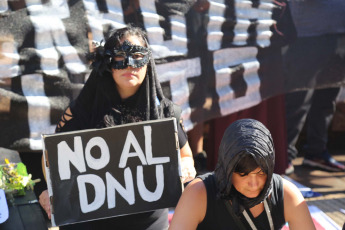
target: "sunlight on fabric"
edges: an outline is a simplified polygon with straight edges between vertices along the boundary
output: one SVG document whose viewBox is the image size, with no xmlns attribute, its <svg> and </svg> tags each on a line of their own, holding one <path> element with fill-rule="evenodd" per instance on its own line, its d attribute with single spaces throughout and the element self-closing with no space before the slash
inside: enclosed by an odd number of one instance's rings
<svg viewBox="0 0 345 230">
<path fill-rule="evenodd" d="M 230 48 L 224 49 L 214 52 L 214 66 L 216 74 L 216 89 L 219 96 L 219 102 L 221 113 L 223 116 L 257 104 L 261 101 L 261 97 L 259 89 L 260 87 L 260 79 L 258 75 L 258 71 L 260 64 L 256 58 L 258 49 L 254 47 L 244 47 L 240 48 Z M 238 109 L 236 111 L 232 108 Z"/>
<path fill-rule="evenodd" d="M 236 11 L 228 12 L 228 7 L 223 0 L 211 0 L 210 3 L 210 9 L 209 11 L 210 21 L 208 25 L 208 35 L 207 39 L 209 50 L 216 50 L 221 48 L 223 42 L 225 41 L 234 45 L 247 45 L 249 41 L 254 42 L 261 47 L 266 47 L 270 45 L 270 39 L 273 34 L 269 28 L 277 22 L 272 19 L 272 11 L 275 6 L 272 2 L 258 2 L 258 7 L 253 7 L 253 1 L 239 0 L 234 1 Z M 233 28 L 233 33 L 228 33 L 221 30 L 224 26 L 228 28 Z M 228 14 L 226 22 L 224 16 L 225 14 Z"/>
<path fill-rule="evenodd" d="M 38 74 L 33 74 L 31 75 L 23 75 L 21 79 L 23 93 L 26 98 L 28 105 L 28 120 L 30 131 L 30 149 L 34 150 L 38 150 L 42 149 L 41 134 L 43 133 L 45 134 L 54 133 L 55 125 L 51 125 L 50 118 L 50 103 L 48 97 L 45 96 L 44 87 L 43 76 Z"/>
<path fill-rule="evenodd" d="M 170 84 L 172 95 L 172 101 L 177 104 L 181 106 L 182 112 L 181 117 L 183 118 L 185 129 L 189 130 L 193 128 L 193 125 L 190 119 L 191 112 L 191 108 L 189 104 L 189 96 L 190 94 L 188 84 L 188 78 L 201 76 L 201 71 L 200 58 L 195 58 L 193 59 L 189 59 L 181 61 L 172 62 L 165 64 L 157 65 L 157 73 L 159 77 L 160 82 L 169 82 Z"/>
<path fill-rule="evenodd" d="M 98 8 L 96 1 L 88 0 L 83 0 L 83 3 L 86 10 L 86 14 L 89 26 L 90 26 L 92 37 L 91 39 L 99 44 L 104 38 L 104 25 L 111 25 L 115 29 L 117 29 L 125 27 L 125 23 L 123 17 L 123 11 L 121 1 L 106 1 L 108 9 L 108 12 L 101 12 Z"/>
<path fill-rule="evenodd" d="M 13 77 L 17 76 L 21 74 L 20 69 L 18 64 L 20 57 L 17 51 L 17 45 L 15 41 L 14 42 L 13 37 L 9 37 L 1 36 L 0 39 L 0 78 Z"/>
<path fill-rule="evenodd" d="M 188 53 L 187 47 L 187 43 L 186 26 L 185 17 L 182 15 L 170 15 L 171 31 L 171 40 L 164 40 L 164 31 L 159 22 L 165 19 L 160 17 L 157 13 L 154 0 L 140 0 L 140 5 L 144 21 L 145 27 L 148 33 L 148 38 L 153 54 L 153 58 L 162 58 L 170 56 L 185 55 Z"/>
</svg>

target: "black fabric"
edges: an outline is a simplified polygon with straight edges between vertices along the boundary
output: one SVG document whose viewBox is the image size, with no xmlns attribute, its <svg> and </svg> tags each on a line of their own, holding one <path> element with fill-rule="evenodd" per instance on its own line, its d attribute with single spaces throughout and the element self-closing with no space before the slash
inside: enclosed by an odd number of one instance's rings
<svg viewBox="0 0 345 230">
<path fill-rule="evenodd" d="M 146 82 L 141 86 L 136 94 L 126 100 L 122 101 L 116 89 L 115 83 L 110 75 L 107 71 L 102 77 L 95 69 L 91 74 L 80 94 L 69 106 L 71 110 L 73 118 L 67 122 L 65 124 L 58 132 L 72 131 L 86 129 L 107 127 L 104 123 L 104 116 L 111 114 L 114 120 L 115 124 L 122 124 L 147 120 L 145 119 L 146 114 L 142 112 L 145 108 L 143 99 L 145 94 Z M 161 113 L 161 118 L 175 117 L 180 121 L 180 116 L 176 117 L 174 114 L 178 106 L 173 104 L 170 100 L 163 98 L 158 106 Z M 178 122 L 178 129 L 179 145 L 181 149 L 184 146 L 188 140 L 187 135 L 184 130 L 182 122 Z"/>
<path fill-rule="evenodd" d="M 147 75 L 143 83 L 134 95 L 124 100 L 120 98 L 114 81 L 110 72 L 105 70 L 101 72 L 96 68 L 91 73 L 85 85 L 76 100 L 69 105 L 73 118 L 66 122 L 57 132 L 62 132 L 95 128 L 99 128 L 136 122 L 155 119 L 153 111 L 158 111 L 158 119 L 163 118 L 174 117 L 176 108 L 172 102 L 168 99 L 155 97 L 156 101 L 150 103 L 147 97 L 150 93 L 146 93 L 154 88 L 147 86 L 153 84 L 153 80 Z M 74 224 L 67 226 L 61 226 L 60 230 L 81 229 L 94 229 L 96 230 L 107 229 L 111 226 L 118 229 L 168 229 L 168 209 L 162 209 L 149 212 L 94 221 Z M 183 129 L 181 122 L 178 122 L 178 133 L 180 149 L 187 143 L 187 136 Z M 152 105 L 149 107 L 150 115 L 148 115 L 147 105 Z"/>
<path fill-rule="evenodd" d="M 269 194 L 272 184 L 272 176 L 274 168 L 275 154 L 273 140 L 269 131 L 262 123 L 253 119 L 242 119 L 234 122 L 227 128 L 224 134 L 219 148 L 218 157 L 218 162 L 215 169 L 215 175 L 219 192 L 218 194 L 221 198 L 231 200 L 234 211 L 237 214 L 242 212 L 244 208 L 250 208 L 262 202 Z M 259 167 L 267 174 L 267 181 L 261 193 L 255 198 L 248 198 L 237 192 L 233 187 L 231 182 L 233 172 L 236 167 L 238 162 L 246 155 L 251 155 L 254 159 Z"/>
<path fill-rule="evenodd" d="M 241 229 L 236 225 L 236 221 L 231 216 L 227 210 L 226 206 L 223 199 L 217 198 L 218 190 L 216 180 L 214 173 L 209 173 L 197 177 L 202 179 L 207 191 L 207 207 L 206 214 L 204 219 L 199 225 L 197 229 L 200 230 L 208 230 L 213 229 L 222 230 Z M 283 182 L 281 177 L 277 174 L 273 174 L 272 181 L 272 189 L 268 200 L 270 208 L 274 225 L 274 229 L 280 229 L 284 226 L 285 222 L 284 211 L 284 205 Z M 265 230 L 270 229 L 268 220 L 265 210 L 257 217 L 254 219 L 249 210 L 247 210 L 248 214 L 252 219 L 257 228 Z M 238 217 L 241 221 L 246 229 L 251 229 L 244 216 L 241 213 Z"/>
</svg>

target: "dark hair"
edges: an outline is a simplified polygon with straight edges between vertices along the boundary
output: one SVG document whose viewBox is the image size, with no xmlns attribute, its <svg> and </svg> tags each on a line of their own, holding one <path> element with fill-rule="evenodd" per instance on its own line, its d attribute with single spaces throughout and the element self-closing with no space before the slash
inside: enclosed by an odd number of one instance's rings
<svg viewBox="0 0 345 230">
<path fill-rule="evenodd" d="M 253 156 L 249 154 L 245 154 L 238 162 L 236 166 L 235 167 L 234 172 L 242 174 L 247 175 L 254 170 L 259 167 L 260 167 L 253 157 Z"/>
<path fill-rule="evenodd" d="M 144 30 L 139 27 L 138 27 L 131 25 L 127 25 L 129 26 L 116 30 L 112 30 L 110 33 L 110 35 L 105 44 L 104 47 L 105 50 L 110 49 L 112 49 L 119 46 L 121 41 L 124 37 L 131 36 L 135 36 L 139 38 L 140 38 L 141 42 L 142 42 L 143 46 L 147 47 L 149 46 L 147 40 L 147 34 Z"/>
</svg>

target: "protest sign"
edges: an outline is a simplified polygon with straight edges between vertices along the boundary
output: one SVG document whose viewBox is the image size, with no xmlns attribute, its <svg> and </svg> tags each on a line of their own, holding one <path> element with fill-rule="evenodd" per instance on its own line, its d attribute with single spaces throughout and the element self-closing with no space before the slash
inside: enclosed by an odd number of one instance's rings
<svg viewBox="0 0 345 230">
<path fill-rule="evenodd" d="M 43 135 L 44 157 L 47 181 L 52 211 L 52 225 L 56 226 L 92 220 L 142 212 L 175 206 L 182 192 L 182 184 L 180 178 L 180 162 L 176 123 L 174 118 L 141 122 L 100 129 L 95 129 L 49 135 Z"/>
</svg>

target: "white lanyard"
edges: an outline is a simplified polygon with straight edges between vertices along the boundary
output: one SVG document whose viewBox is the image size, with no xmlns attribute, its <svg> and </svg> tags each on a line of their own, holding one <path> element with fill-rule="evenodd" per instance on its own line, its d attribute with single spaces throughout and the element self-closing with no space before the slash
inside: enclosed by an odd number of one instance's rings
<svg viewBox="0 0 345 230">
<path fill-rule="evenodd" d="M 265 199 L 264 202 L 264 208 L 266 212 L 270 227 L 271 230 L 275 229 L 274 228 L 273 223 L 272 216 L 267 203 L 267 199 Z M 257 230 L 257 229 L 253 222 L 249 216 L 246 210 L 244 210 L 243 213 L 244 216 L 247 221 L 252 229 L 253 230 Z"/>
</svg>

